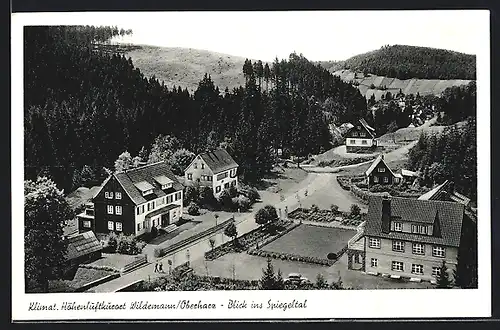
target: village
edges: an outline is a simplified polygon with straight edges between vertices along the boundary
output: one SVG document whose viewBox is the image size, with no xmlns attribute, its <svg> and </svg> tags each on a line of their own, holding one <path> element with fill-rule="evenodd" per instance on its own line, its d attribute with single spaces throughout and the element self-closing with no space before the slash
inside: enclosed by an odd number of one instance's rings
<svg viewBox="0 0 500 330">
<path fill-rule="evenodd" d="M 432 187 L 421 187 L 418 183 L 421 173 L 405 169 L 401 164 L 409 147 L 417 142 L 413 132 L 413 141 L 402 137 L 394 147 L 395 137 L 385 138 L 391 134 L 402 134 L 406 130 L 418 130 L 413 126 L 377 138 L 374 129 L 361 119 L 342 133 L 344 144 L 300 164 L 290 159 L 281 159 L 264 185 L 257 188 L 242 184 L 238 179 L 238 165 L 225 149 L 218 148 L 197 155 L 183 171 L 183 176 L 175 175 L 164 161 L 142 164 L 112 174 L 99 186 L 78 189 L 65 197 L 72 207 L 81 211 L 75 219 L 68 221 L 64 230 L 69 249 L 65 264 L 69 279 L 51 281 L 52 290 L 98 292 L 165 290 L 176 288 L 172 283 L 186 277 L 195 278 L 200 283 L 210 282 L 210 288 L 233 288 L 256 289 L 266 267 L 278 270 L 286 289 L 328 288 L 371 289 L 394 288 L 432 288 L 442 284 L 445 276 L 450 286 L 458 268 L 458 253 L 465 260 L 475 233 L 476 211 L 469 198 L 456 191 L 451 181 L 436 182 Z M 325 158 L 332 155 L 346 160 L 355 159 L 358 163 L 335 166 L 340 162 L 325 162 Z M 436 118 L 428 118 L 419 129 L 429 127 Z"/>
</svg>

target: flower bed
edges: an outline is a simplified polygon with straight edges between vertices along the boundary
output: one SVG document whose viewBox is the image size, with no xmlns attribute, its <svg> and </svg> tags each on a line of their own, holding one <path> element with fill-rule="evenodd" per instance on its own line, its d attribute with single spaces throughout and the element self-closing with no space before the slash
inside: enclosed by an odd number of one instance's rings
<svg viewBox="0 0 500 330">
<path fill-rule="evenodd" d="M 349 176 L 337 176 L 337 181 L 341 187 L 343 189 L 349 191 L 351 188 L 351 180 Z"/>
<path fill-rule="evenodd" d="M 337 260 L 342 254 L 345 250 L 344 248 L 341 253 L 337 254 L 337 259 L 331 260 L 323 258 L 311 257 L 302 256 L 293 254 L 273 252 L 260 249 L 249 249 L 247 252 L 248 254 L 263 257 L 283 260 L 288 261 L 293 261 L 309 263 L 329 266 L 334 264 Z"/>
<path fill-rule="evenodd" d="M 218 258 L 228 253 L 235 252 L 241 252 L 247 250 L 251 246 L 264 239 L 265 240 L 270 237 L 278 237 L 284 233 L 289 227 L 294 225 L 294 223 L 290 221 L 286 222 L 280 222 L 278 225 L 284 229 L 275 235 L 271 235 L 263 228 L 257 228 L 237 238 L 237 244 L 232 240 L 225 243 L 205 253 L 205 260 L 213 260 Z"/>
<path fill-rule="evenodd" d="M 299 208 L 289 213 L 288 218 L 295 220 L 299 220 L 317 222 L 331 222 L 336 221 L 336 218 L 339 217 L 345 218 L 349 216 L 349 212 L 336 211 L 336 212 L 329 210 L 317 210 L 315 211 L 307 209 Z"/>
</svg>

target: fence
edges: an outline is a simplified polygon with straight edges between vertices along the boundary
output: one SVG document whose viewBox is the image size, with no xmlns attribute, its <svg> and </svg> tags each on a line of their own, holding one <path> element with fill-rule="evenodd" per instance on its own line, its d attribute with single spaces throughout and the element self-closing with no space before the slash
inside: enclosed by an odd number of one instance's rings
<svg viewBox="0 0 500 330">
<path fill-rule="evenodd" d="M 202 232 L 201 232 L 169 246 L 164 248 L 154 248 L 154 257 L 159 258 L 157 257 L 162 257 L 172 252 L 189 245 L 195 242 L 200 239 L 210 235 L 226 227 L 230 223 L 235 221 L 234 217 L 231 217 L 223 222 Z"/>
<path fill-rule="evenodd" d="M 125 273 L 142 265 L 147 263 L 147 256 L 145 255 L 140 255 L 133 261 L 125 265 L 121 270 L 122 273 Z"/>
</svg>

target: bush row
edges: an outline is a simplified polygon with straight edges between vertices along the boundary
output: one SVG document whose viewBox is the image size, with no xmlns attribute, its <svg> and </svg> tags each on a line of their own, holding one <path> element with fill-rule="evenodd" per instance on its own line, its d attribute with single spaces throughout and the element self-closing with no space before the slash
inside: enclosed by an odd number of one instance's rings
<svg viewBox="0 0 500 330">
<path fill-rule="evenodd" d="M 132 235 L 127 236 L 123 234 L 117 235 L 115 233 L 111 233 L 104 238 L 105 243 L 105 247 L 102 252 L 117 253 L 131 255 L 136 255 L 141 253 L 146 243 L 138 240 Z"/>
<path fill-rule="evenodd" d="M 120 269 L 115 268 L 110 266 L 100 265 L 84 264 L 80 264 L 79 267 L 88 269 L 103 270 L 113 272 L 120 272 Z"/>
<path fill-rule="evenodd" d="M 309 263 L 323 265 L 333 265 L 337 260 L 331 260 L 324 258 L 311 257 L 307 256 L 303 256 L 287 253 L 281 253 L 268 251 L 264 250 L 250 249 L 247 252 L 248 254 L 263 257 L 283 260 L 288 261 L 293 261 Z"/>
<path fill-rule="evenodd" d="M 349 191 L 351 187 L 351 181 L 350 177 L 346 176 L 337 176 L 337 181 L 341 187 L 343 189 Z"/>
</svg>

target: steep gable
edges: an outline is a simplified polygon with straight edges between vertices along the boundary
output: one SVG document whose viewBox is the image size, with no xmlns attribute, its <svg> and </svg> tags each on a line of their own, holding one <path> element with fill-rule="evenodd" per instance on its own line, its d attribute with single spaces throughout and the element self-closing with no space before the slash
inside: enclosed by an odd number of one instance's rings
<svg viewBox="0 0 500 330">
<path fill-rule="evenodd" d="M 211 170 L 214 175 L 224 171 L 238 167 L 238 165 L 225 149 L 216 149 L 216 150 L 208 152 L 201 153 L 199 156 L 205 163 L 210 170 Z"/>
</svg>

